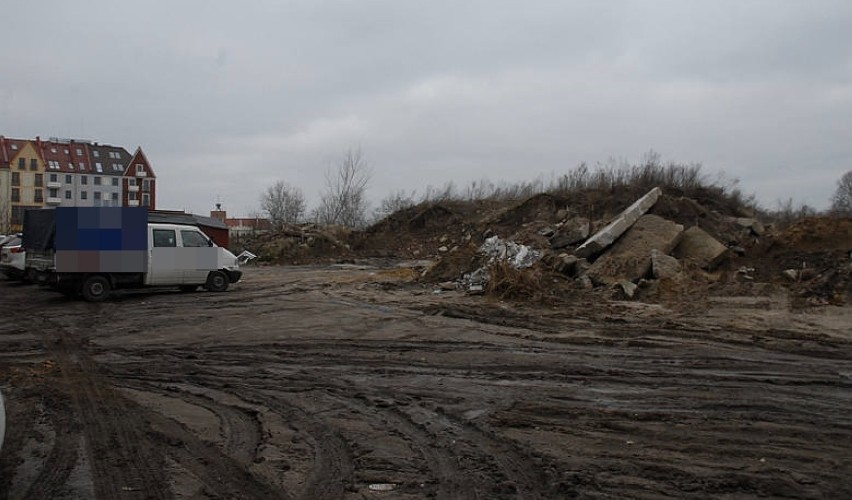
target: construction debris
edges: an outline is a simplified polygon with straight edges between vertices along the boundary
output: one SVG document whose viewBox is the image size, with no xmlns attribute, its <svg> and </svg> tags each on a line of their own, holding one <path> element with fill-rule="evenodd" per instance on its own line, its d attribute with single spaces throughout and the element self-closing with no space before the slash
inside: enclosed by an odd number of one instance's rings
<svg viewBox="0 0 852 500">
<path fill-rule="evenodd" d="M 759 221 L 753 218 L 736 218 L 735 221 L 738 225 L 749 231 L 753 235 L 758 237 L 763 235 L 765 231 L 764 225 Z"/>
<path fill-rule="evenodd" d="M 622 280 L 635 281 L 648 275 L 651 265 L 651 250 L 656 250 L 666 255 L 676 246 L 683 231 L 683 226 L 654 215 L 643 215 L 611 249 L 596 260 L 587 273 L 594 283 L 601 285 L 610 285 Z"/>
<path fill-rule="evenodd" d="M 654 248 L 651 252 L 651 274 L 656 279 L 671 279 L 676 277 L 681 271 L 681 266 L 678 260 L 675 258 L 665 254 Z"/>
<path fill-rule="evenodd" d="M 699 267 L 711 270 L 717 266 L 724 260 L 728 253 L 728 248 L 698 226 L 693 226 L 684 232 L 679 243 L 673 253 L 674 257 L 682 260 L 687 259 L 694 261 Z"/>
<path fill-rule="evenodd" d="M 541 258 L 541 253 L 525 245 L 521 245 L 511 241 L 504 241 L 498 236 L 493 236 L 486 239 L 480 249 L 482 253 L 489 257 L 489 262 L 502 261 L 507 261 L 517 269 L 528 268 Z"/>
<path fill-rule="evenodd" d="M 609 224 L 590 238 L 576 249 L 575 255 L 585 258 L 596 255 L 600 253 L 611 245 L 623 234 L 635 224 L 646 212 L 652 208 L 662 194 L 661 188 L 654 188 L 649 192 L 631 205 L 620 214 Z"/>
<path fill-rule="evenodd" d="M 551 248 L 556 249 L 564 248 L 578 243 L 588 238 L 590 231 L 590 221 L 582 219 L 571 219 L 562 224 L 558 231 L 551 235 L 549 235 Z"/>
</svg>

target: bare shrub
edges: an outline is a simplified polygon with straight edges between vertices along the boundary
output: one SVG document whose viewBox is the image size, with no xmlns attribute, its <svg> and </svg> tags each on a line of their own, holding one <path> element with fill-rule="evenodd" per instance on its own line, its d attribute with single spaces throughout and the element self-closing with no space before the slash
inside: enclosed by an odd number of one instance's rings
<svg viewBox="0 0 852 500">
<path fill-rule="evenodd" d="M 381 201 L 379 206 L 374 212 L 374 219 L 378 220 L 397 212 L 411 207 L 416 204 L 414 200 L 415 194 L 415 190 L 408 194 L 405 190 L 401 190 L 392 193 L 387 196 Z"/>
<path fill-rule="evenodd" d="M 535 267 L 517 269 L 508 262 L 499 260 L 487 265 L 489 277 L 485 290 L 487 294 L 502 299 L 542 300 L 542 272 Z"/>
</svg>

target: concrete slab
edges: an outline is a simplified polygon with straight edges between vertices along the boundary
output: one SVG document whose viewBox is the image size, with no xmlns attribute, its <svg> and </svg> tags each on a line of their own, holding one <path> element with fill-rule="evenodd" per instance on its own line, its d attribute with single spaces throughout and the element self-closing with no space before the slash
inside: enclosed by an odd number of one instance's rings
<svg viewBox="0 0 852 500">
<path fill-rule="evenodd" d="M 685 231 L 678 245 L 673 252 L 673 256 L 681 260 L 688 259 L 695 262 L 701 267 L 705 269 L 711 270 L 724 260 L 728 253 L 728 248 L 698 226 L 693 226 Z"/>
<path fill-rule="evenodd" d="M 590 222 L 586 219 L 572 219 L 565 222 L 550 238 L 550 244 L 552 249 L 558 249 L 574 245 L 588 238 L 590 233 Z"/>
<path fill-rule="evenodd" d="M 641 217 L 618 241 L 613 247 L 595 261 L 587 273 L 597 285 L 610 285 L 623 280 L 635 281 L 646 276 L 650 270 L 652 249 L 664 254 L 669 254 L 678 243 L 684 227 L 658 216 L 649 214 Z"/>
<path fill-rule="evenodd" d="M 609 224 L 595 234 L 575 250 L 575 255 L 585 258 L 598 254 L 616 242 L 616 240 L 636 223 L 646 212 L 652 208 L 662 194 L 661 189 L 657 187 L 653 189 L 639 199 L 621 213 Z"/>
<path fill-rule="evenodd" d="M 681 269 L 679 261 L 675 258 L 659 251 L 654 248 L 651 252 L 651 274 L 656 279 L 673 279 L 680 273 Z"/>
</svg>

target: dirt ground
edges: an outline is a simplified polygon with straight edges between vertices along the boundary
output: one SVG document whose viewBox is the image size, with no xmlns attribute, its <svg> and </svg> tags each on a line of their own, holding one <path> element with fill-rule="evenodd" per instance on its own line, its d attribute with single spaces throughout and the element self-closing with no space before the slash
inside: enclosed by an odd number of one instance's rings
<svg viewBox="0 0 852 500">
<path fill-rule="evenodd" d="M 786 293 L 772 290 L 740 296 L 721 291 L 685 308 L 579 297 L 563 306 L 520 305 L 454 291 L 438 292 L 413 280 L 414 270 L 388 262 L 359 265 L 247 268 L 244 280 L 224 294 L 166 292 L 125 294 L 101 305 L 67 300 L 58 294 L 9 282 L 0 283 L 0 387 L 7 400 L 8 428 L 0 456 L 0 499 L 265 498 L 740 498 L 745 497 L 852 498 L 852 307 L 791 308 Z"/>
</svg>

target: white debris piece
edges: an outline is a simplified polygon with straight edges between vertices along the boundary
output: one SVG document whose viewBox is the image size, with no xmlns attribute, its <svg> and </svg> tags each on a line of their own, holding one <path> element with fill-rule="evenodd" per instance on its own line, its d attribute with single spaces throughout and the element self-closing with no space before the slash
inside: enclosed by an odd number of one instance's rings
<svg viewBox="0 0 852 500">
<path fill-rule="evenodd" d="M 480 247 L 480 251 L 489 257 L 489 262 L 500 261 L 507 261 L 514 267 L 518 269 L 530 267 L 541 258 L 541 253 L 525 245 L 521 245 L 511 241 L 504 241 L 498 236 L 493 236 L 486 239 L 482 246 Z"/>
<path fill-rule="evenodd" d="M 247 250 L 245 250 L 237 256 L 238 261 L 241 265 L 246 263 L 258 257 L 257 256 L 251 252 Z"/>
</svg>

